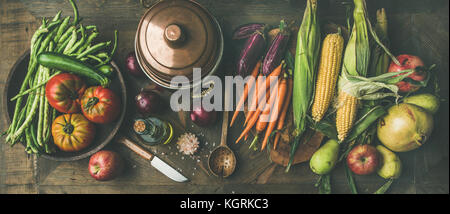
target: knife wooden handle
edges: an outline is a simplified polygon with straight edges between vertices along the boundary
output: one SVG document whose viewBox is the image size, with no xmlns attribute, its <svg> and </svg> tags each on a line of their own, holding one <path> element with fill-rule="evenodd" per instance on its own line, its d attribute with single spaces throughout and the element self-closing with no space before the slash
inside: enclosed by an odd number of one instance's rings
<svg viewBox="0 0 450 214">
<path fill-rule="evenodd" d="M 120 137 L 118 137 L 117 142 L 124 145 L 136 153 L 143 158 L 150 161 L 151 160 L 153 159 L 154 155 L 150 153 L 143 148 L 127 138 L 126 138 L 122 136 Z"/>
</svg>

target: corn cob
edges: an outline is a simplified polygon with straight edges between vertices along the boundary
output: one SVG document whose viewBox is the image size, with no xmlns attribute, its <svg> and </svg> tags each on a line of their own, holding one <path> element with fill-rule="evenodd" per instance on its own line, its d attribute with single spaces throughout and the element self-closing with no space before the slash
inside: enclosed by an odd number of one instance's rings
<svg viewBox="0 0 450 214">
<path fill-rule="evenodd" d="M 366 20 L 366 4 L 364 0 L 354 0 L 354 23 L 351 35 L 346 48 L 343 63 L 342 72 L 343 74 L 340 78 L 337 110 L 336 115 L 336 127 L 338 135 L 338 140 L 342 142 L 345 139 L 353 125 L 358 108 L 357 104 L 358 98 L 355 93 L 350 93 L 352 87 L 346 88 L 344 87 L 345 77 L 348 74 L 352 76 L 361 76 L 365 77 L 367 75 L 370 56 L 370 50 L 367 25 Z"/>
<path fill-rule="evenodd" d="M 318 122 L 322 119 L 326 112 L 329 106 L 334 95 L 337 80 L 341 64 L 342 55 L 344 43 L 343 37 L 339 33 L 327 35 L 324 40 L 322 48 L 318 74 L 317 78 L 316 85 L 314 100 L 312 107 L 312 116 L 314 121 Z"/>
<path fill-rule="evenodd" d="M 345 92 L 341 92 L 338 96 L 338 106 L 336 114 L 336 125 L 338 136 L 338 140 L 342 142 L 347 136 L 350 130 L 354 123 L 356 116 L 357 111 L 358 99 L 355 97 Z"/>
</svg>

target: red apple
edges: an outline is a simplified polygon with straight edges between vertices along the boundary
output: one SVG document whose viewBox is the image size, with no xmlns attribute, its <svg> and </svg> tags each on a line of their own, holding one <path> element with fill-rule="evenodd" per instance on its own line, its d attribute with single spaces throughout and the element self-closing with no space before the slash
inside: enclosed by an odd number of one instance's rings
<svg viewBox="0 0 450 214">
<path fill-rule="evenodd" d="M 91 156 L 89 163 L 89 171 L 92 177 L 100 181 L 104 181 L 113 179 L 121 173 L 123 169 L 123 161 L 119 154 L 113 151 L 103 150 L 98 152 Z"/>
<path fill-rule="evenodd" d="M 424 81 L 427 77 L 427 73 L 424 68 L 424 64 L 422 60 L 418 57 L 416 56 L 403 54 L 396 57 L 397 59 L 400 63 L 400 66 L 393 62 L 392 61 L 389 67 L 388 72 L 397 72 L 405 70 L 412 69 L 415 71 L 407 77 L 415 81 L 419 82 Z M 404 93 L 407 92 L 413 92 L 418 90 L 421 86 L 421 85 L 416 84 L 406 81 L 401 81 L 397 83 L 397 85 L 399 87 L 399 91 Z"/>
<path fill-rule="evenodd" d="M 349 153 L 347 157 L 347 164 L 351 171 L 359 175 L 367 175 L 372 173 L 375 172 L 378 166 L 379 162 L 379 156 L 378 152 L 375 147 L 365 144 L 367 145 L 358 145 L 353 148 Z"/>
</svg>

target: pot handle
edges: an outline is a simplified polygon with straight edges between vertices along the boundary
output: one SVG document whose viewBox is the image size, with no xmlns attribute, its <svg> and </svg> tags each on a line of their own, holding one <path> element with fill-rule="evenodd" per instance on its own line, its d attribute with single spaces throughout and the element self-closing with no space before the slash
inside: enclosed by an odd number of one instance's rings
<svg viewBox="0 0 450 214">
<path fill-rule="evenodd" d="M 150 153 L 140 146 L 134 142 L 127 138 L 123 136 L 121 136 L 117 138 L 117 142 L 127 147 L 131 150 L 136 153 L 143 158 L 150 161 L 153 159 L 154 155 Z"/>
</svg>

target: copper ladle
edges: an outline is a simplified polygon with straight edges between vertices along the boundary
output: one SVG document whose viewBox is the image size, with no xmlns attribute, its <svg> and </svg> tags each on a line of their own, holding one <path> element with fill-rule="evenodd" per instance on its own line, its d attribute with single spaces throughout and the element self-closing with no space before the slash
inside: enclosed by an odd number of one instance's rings
<svg viewBox="0 0 450 214">
<path fill-rule="evenodd" d="M 234 154 L 232 150 L 226 145 L 228 128 L 228 113 L 224 108 L 223 115 L 222 132 L 221 141 L 220 145 L 213 150 L 209 157 L 208 161 L 208 165 L 211 172 L 216 176 L 220 177 L 225 178 L 229 176 L 234 172 L 236 164 L 236 159 Z M 229 97 L 228 93 L 225 93 L 225 104 L 227 104 Z"/>
</svg>

